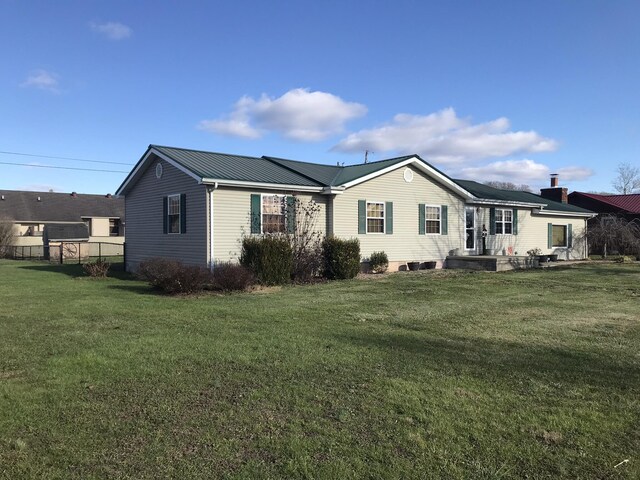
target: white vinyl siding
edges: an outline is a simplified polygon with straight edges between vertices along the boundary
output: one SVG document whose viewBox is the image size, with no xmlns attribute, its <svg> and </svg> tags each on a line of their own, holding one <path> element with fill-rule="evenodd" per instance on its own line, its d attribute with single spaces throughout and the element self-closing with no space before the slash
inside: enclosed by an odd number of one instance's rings
<svg viewBox="0 0 640 480">
<path fill-rule="evenodd" d="M 359 238 L 362 258 L 366 258 L 376 251 L 384 251 L 391 262 L 444 260 L 451 250 L 464 247 L 464 203 L 462 199 L 414 167 L 410 167 L 414 176 L 413 181 L 409 183 L 404 180 L 405 167 L 402 167 L 352 187 L 333 198 L 333 232 L 335 236 L 346 239 Z M 385 234 L 368 235 L 358 234 L 358 202 L 363 199 L 393 202 L 393 235 Z M 419 204 L 448 205 L 448 235 L 430 235 L 420 234 L 419 219 Z"/>
<path fill-rule="evenodd" d="M 579 217 L 575 217 L 544 215 L 533 214 L 530 209 L 518 208 L 518 235 L 488 235 L 487 240 L 487 248 L 492 249 L 499 255 L 511 253 L 515 255 L 525 255 L 528 250 L 540 248 L 543 254 L 550 254 L 557 253 L 560 259 L 585 259 L 585 249 L 584 234 L 586 226 L 586 219 Z M 572 225 L 572 233 L 573 243 L 572 247 L 556 247 L 548 248 L 548 223 L 556 225 Z M 489 207 L 482 207 L 478 219 L 478 226 L 486 225 L 488 229 L 490 219 Z"/>
</svg>

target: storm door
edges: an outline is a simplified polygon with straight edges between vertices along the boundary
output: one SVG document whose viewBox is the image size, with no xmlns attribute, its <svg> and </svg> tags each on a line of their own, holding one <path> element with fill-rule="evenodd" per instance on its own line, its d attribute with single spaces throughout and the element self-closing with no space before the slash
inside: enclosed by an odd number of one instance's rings
<svg viewBox="0 0 640 480">
<path fill-rule="evenodd" d="M 466 231 L 465 250 L 472 254 L 475 253 L 476 247 L 476 216 L 475 207 L 465 207 L 465 223 Z"/>
</svg>

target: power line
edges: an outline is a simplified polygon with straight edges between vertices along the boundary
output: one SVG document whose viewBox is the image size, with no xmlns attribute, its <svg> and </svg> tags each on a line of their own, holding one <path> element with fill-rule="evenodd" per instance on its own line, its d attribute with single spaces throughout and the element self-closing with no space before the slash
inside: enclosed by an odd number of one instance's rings
<svg viewBox="0 0 640 480">
<path fill-rule="evenodd" d="M 100 172 L 117 173 L 129 173 L 129 171 L 103 170 L 105 169 L 92 169 L 73 167 L 68 167 L 45 165 L 32 164 L 28 164 L 9 162 L 1 162 L 0 160 L 0 164 L 9 165 L 40 168 L 61 169 L 67 170 L 82 171 Z"/>
<path fill-rule="evenodd" d="M 134 166 L 129 163 L 120 162 L 104 161 L 100 161 L 88 159 L 75 158 L 71 157 L 54 156 L 33 154 L 29 153 L 17 152 L 4 151 L 0 151 L 0 154 L 23 156 L 42 158 L 56 159 L 74 161 L 94 163 L 113 164 L 121 165 Z"/>
</svg>

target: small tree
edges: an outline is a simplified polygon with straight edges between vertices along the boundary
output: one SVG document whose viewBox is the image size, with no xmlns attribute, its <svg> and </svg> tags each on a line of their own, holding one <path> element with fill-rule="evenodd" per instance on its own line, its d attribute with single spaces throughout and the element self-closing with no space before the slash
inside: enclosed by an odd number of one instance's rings
<svg viewBox="0 0 640 480">
<path fill-rule="evenodd" d="M 640 222 L 636 220 L 630 221 L 623 217 L 612 214 L 602 214 L 597 216 L 594 220 L 590 221 L 586 234 L 590 250 L 601 252 L 605 259 L 609 253 L 616 251 L 623 255 L 631 253 L 636 255 L 640 255 Z"/>
<path fill-rule="evenodd" d="M 640 189 L 640 168 L 631 165 L 627 163 L 620 163 L 617 168 L 617 176 L 612 183 L 612 184 L 616 191 L 622 194 L 631 194 Z"/>
<path fill-rule="evenodd" d="M 14 233 L 14 223 L 9 219 L 3 216 L 0 220 L 0 258 L 4 258 L 10 256 Z"/>
</svg>

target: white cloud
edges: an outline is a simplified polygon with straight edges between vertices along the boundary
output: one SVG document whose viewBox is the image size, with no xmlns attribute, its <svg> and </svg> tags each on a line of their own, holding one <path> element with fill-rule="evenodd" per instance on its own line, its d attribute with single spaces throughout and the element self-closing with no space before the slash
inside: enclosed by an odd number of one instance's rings
<svg viewBox="0 0 640 480">
<path fill-rule="evenodd" d="M 575 166 L 571 166 L 565 167 L 559 169 L 553 173 L 558 173 L 560 180 L 571 181 L 578 181 L 585 180 L 590 177 L 594 175 L 594 171 L 590 168 Z"/>
<path fill-rule="evenodd" d="M 518 160 L 496 161 L 484 166 L 476 167 L 468 167 L 460 169 L 459 174 L 461 178 L 469 179 L 483 182 L 486 181 L 503 181 L 518 184 L 528 184 L 543 181 L 549 177 L 550 172 L 548 166 L 536 162 L 527 158 L 522 160 Z"/>
<path fill-rule="evenodd" d="M 484 166 L 462 168 L 454 174 L 462 178 L 474 180 L 482 182 L 487 181 L 500 181 L 509 182 L 517 184 L 541 185 L 546 186 L 545 184 L 548 180 L 551 173 L 558 173 L 560 182 L 577 181 L 584 180 L 593 175 L 593 171 L 588 168 L 575 166 L 565 167 L 552 171 L 548 166 L 529 159 L 517 160 L 498 161 L 490 163 Z"/>
<path fill-rule="evenodd" d="M 534 131 L 509 131 L 510 125 L 508 119 L 503 117 L 489 122 L 473 125 L 469 119 L 458 117 L 454 109 L 448 108 L 425 116 L 419 115 L 397 114 L 390 123 L 371 129 L 366 129 L 349 135 L 334 146 L 333 150 L 345 152 L 361 152 L 368 150 L 377 152 L 392 151 L 401 154 L 416 153 L 435 163 L 454 165 L 485 158 L 500 157 L 522 152 L 543 152 L 556 150 L 558 144 L 555 140 L 543 137 Z"/>
<path fill-rule="evenodd" d="M 339 97 L 329 93 L 299 88 L 289 91 L 275 99 L 264 94 L 257 100 L 247 96 L 242 97 L 235 105 L 233 111 L 225 117 L 217 120 L 203 120 L 197 125 L 200 129 L 220 134 L 252 139 L 259 138 L 269 132 L 276 132 L 287 138 L 298 141 L 318 141 L 342 132 L 347 121 L 363 116 L 368 111 L 364 105 L 353 102 L 346 102 Z"/>
<path fill-rule="evenodd" d="M 107 38 L 111 40 L 120 40 L 128 38 L 132 35 L 132 29 L 128 26 L 118 22 L 107 22 L 102 24 L 98 24 L 91 22 L 90 26 L 92 30 L 99 33 L 103 35 Z"/>
<path fill-rule="evenodd" d="M 28 76 L 25 81 L 21 83 L 21 87 L 31 87 L 55 93 L 60 93 L 59 86 L 59 78 L 57 74 L 40 69 L 32 72 Z"/>
</svg>

